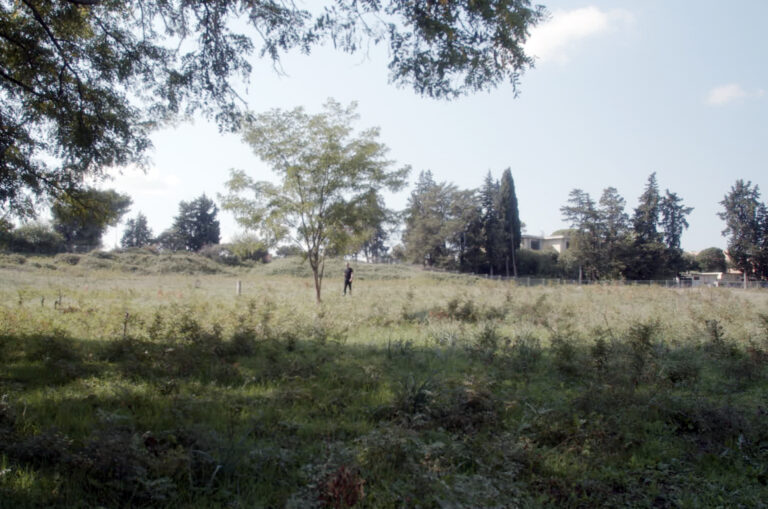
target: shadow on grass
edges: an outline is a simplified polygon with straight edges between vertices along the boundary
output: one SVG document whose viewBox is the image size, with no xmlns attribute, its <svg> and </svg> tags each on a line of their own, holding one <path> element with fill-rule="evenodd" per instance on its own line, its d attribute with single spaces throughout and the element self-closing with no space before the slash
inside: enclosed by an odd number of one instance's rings
<svg viewBox="0 0 768 509">
<path fill-rule="evenodd" d="M 310 507 L 384 507 L 417 505 L 431 507 L 450 502 L 457 507 L 627 505 L 706 505 L 726 495 L 746 506 L 763 500 L 768 460 L 768 422 L 764 405 L 766 358 L 725 344 L 671 349 L 653 340 L 652 331 L 637 328 L 621 341 L 598 340 L 588 346 L 557 337 L 544 349 L 535 337 L 503 338 L 489 324 L 462 343 L 449 346 L 418 347 L 405 340 L 378 346 L 348 345 L 333 341 L 301 339 L 298 333 L 263 336 L 244 330 L 225 340 L 218 334 L 197 329 L 172 339 L 152 341 L 128 338 L 107 343 L 65 337 L 2 337 L 0 427 L 0 496 L 21 506 L 191 506 L 244 505 Z"/>
</svg>

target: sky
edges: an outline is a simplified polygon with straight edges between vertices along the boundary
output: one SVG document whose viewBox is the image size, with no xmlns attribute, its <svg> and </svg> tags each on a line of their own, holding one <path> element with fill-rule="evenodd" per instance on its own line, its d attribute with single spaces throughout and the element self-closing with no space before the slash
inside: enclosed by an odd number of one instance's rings
<svg viewBox="0 0 768 509">
<path fill-rule="evenodd" d="M 547 235 L 566 226 L 559 212 L 572 189 L 582 189 L 598 200 L 604 188 L 614 186 L 626 200 L 630 214 L 650 174 L 655 171 L 660 189 L 676 192 L 693 211 L 689 217 L 690 228 L 682 236 L 682 249 L 695 252 L 711 246 L 726 248 L 719 203 L 737 179 L 749 180 L 768 192 L 768 39 L 764 34 L 768 3 L 762 0 L 712 1 L 655 0 L 633 1 L 546 1 L 550 18 L 533 31 L 525 49 L 537 57 L 536 65 L 522 76 L 517 99 L 510 85 L 448 101 L 429 99 L 387 82 L 387 48 L 374 46 L 353 56 L 326 48 L 315 48 L 309 56 L 296 52 L 282 56 L 282 73 L 276 73 L 270 60 L 253 57 L 254 72 L 244 96 L 253 112 L 304 106 L 309 113 L 318 113 L 327 98 L 358 103 L 358 129 L 378 126 L 395 166 L 412 165 L 411 185 L 422 170 L 432 170 L 435 180 L 450 182 L 463 189 L 479 188 L 488 172 L 499 179 L 503 170 L 510 167 L 515 183 L 521 218 L 528 234 Z M 113 170 L 114 179 L 101 185 L 132 195 L 134 205 L 123 221 L 143 212 L 156 235 L 170 226 L 182 200 L 189 201 L 204 193 L 215 199 L 223 190 L 231 168 L 243 169 L 256 180 L 274 180 L 275 175 L 235 134 L 220 134 L 214 124 L 199 119 L 154 133 L 150 167 L 146 174 L 132 167 Z M 242 231 L 229 213 L 219 211 L 223 242 Z M 398 193 L 385 196 L 388 208 L 404 209 L 413 185 Z M 118 245 L 123 224 L 106 232 L 105 247 Z"/>
</svg>

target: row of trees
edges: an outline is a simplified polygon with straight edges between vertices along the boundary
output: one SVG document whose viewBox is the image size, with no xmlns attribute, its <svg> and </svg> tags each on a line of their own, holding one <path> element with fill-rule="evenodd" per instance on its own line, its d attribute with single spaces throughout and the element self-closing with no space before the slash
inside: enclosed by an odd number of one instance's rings
<svg viewBox="0 0 768 509">
<path fill-rule="evenodd" d="M 10 222 L 6 221 L 0 231 L 0 243 L 11 251 L 44 254 L 52 254 L 65 251 L 74 252 L 82 252 L 101 247 L 101 238 L 108 227 L 116 226 L 133 202 L 130 197 L 112 190 L 103 190 L 88 188 L 84 190 L 61 195 L 51 203 L 50 214 L 52 219 L 50 224 L 38 223 L 30 223 L 14 228 Z"/>
<path fill-rule="evenodd" d="M 598 202 L 583 190 L 575 189 L 570 193 L 568 203 L 560 209 L 571 229 L 560 232 L 570 236 L 570 248 L 562 253 L 521 250 L 521 226 L 513 178 L 509 169 L 503 172 L 501 181 L 495 181 L 489 171 L 482 187 L 476 190 L 458 190 L 454 184 L 435 181 L 431 172 L 421 172 L 404 214 L 404 256 L 408 261 L 434 267 L 477 273 L 512 275 L 532 274 L 600 279 L 620 278 L 633 279 L 649 279 L 672 276 L 698 266 L 696 261 L 684 255 L 680 244 L 682 233 L 688 226 L 687 217 L 693 209 L 685 206 L 677 194 L 666 190 L 664 194 L 660 193 L 655 173 L 650 175 L 637 207 L 630 216 L 625 210 L 626 202 L 613 187 L 606 188 Z M 707 258 L 704 263 L 711 266 Z"/>
<path fill-rule="evenodd" d="M 466 272 L 517 275 L 516 253 L 521 241 L 521 226 L 513 178 L 510 170 L 506 168 L 500 181 L 494 180 L 490 172 L 486 176 L 484 186 L 478 190 L 459 190 L 452 184 L 435 182 L 431 171 L 421 172 L 415 188 L 411 195 L 404 216 L 405 227 L 403 238 L 406 260 L 415 263 L 422 263 L 427 266 L 461 270 Z"/>
<path fill-rule="evenodd" d="M 687 217 L 694 209 L 684 206 L 682 198 L 666 189 L 664 196 L 660 193 L 655 173 L 651 173 L 631 217 L 625 210 L 626 202 L 614 187 L 605 188 L 597 204 L 588 193 L 580 189 L 571 191 L 567 205 L 561 207 L 562 216 L 571 226 L 571 249 L 564 253 L 561 264 L 568 274 L 579 272 L 588 279 L 610 279 L 621 278 L 643 280 L 673 276 L 689 268 L 680 244 L 683 231 L 688 227 Z"/>
<path fill-rule="evenodd" d="M 51 224 L 35 222 L 24 224 L 16 228 L 8 221 L 4 221 L 0 227 L 0 246 L 13 252 L 45 254 L 53 254 L 61 252 L 85 252 L 102 247 L 102 238 L 107 228 L 116 226 L 131 206 L 132 201 L 130 197 L 112 190 L 101 190 L 90 188 L 84 191 L 65 195 L 54 201 L 50 208 Z M 213 200 L 203 195 L 189 202 L 182 201 L 179 206 L 179 212 L 170 228 L 155 237 L 145 215 L 139 212 L 136 217 L 127 220 L 120 244 L 125 248 L 155 245 L 174 251 L 180 250 L 197 251 L 206 245 L 218 244 L 220 240 L 220 227 L 217 217 L 218 209 Z"/>
<path fill-rule="evenodd" d="M 140 247 L 152 244 L 174 251 L 184 250 L 189 251 L 198 251 L 207 245 L 214 245 L 220 243 L 220 224 L 217 218 L 218 208 L 212 199 L 204 194 L 189 202 L 181 201 L 179 205 L 179 213 L 174 219 L 172 226 L 154 238 L 151 230 L 148 226 L 146 217 L 140 212 L 136 218 L 127 220 L 121 242 L 123 248 Z"/>
</svg>

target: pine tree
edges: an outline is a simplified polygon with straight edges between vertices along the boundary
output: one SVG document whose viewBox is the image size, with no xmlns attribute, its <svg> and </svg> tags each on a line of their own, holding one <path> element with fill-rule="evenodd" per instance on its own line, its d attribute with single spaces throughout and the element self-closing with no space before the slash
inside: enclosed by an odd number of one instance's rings
<svg viewBox="0 0 768 509">
<path fill-rule="evenodd" d="M 625 210 L 626 201 L 613 186 L 604 189 L 600 199 L 598 213 L 600 220 L 600 224 L 603 254 L 601 264 L 601 273 L 611 277 L 619 277 L 625 267 L 624 258 L 629 240 L 629 217 Z"/>
<path fill-rule="evenodd" d="M 647 243 L 660 242 L 661 238 L 658 232 L 657 227 L 659 220 L 660 203 L 661 199 L 656 178 L 656 174 L 654 171 L 649 177 L 643 194 L 639 198 L 639 203 L 634 212 L 633 225 L 636 237 L 639 243 Z"/>
<path fill-rule="evenodd" d="M 761 277 L 768 277 L 768 209 L 760 200 L 759 186 L 739 179 L 720 203 L 725 210 L 717 215 L 726 222 L 726 228 L 722 231 L 723 236 L 728 236 L 728 245 L 727 252 L 736 267 L 746 274 L 755 274 Z"/>
<path fill-rule="evenodd" d="M 121 241 L 121 245 L 123 248 L 142 247 L 150 244 L 152 240 L 152 232 L 148 225 L 147 218 L 143 213 L 139 212 L 135 219 L 131 219 L 127 220 L 123 235 Z"/>
<path fill-rule="evenodd" d="M 689 227 L 686 217 L 693 211 L 693 207 L 685 207 L 682 203 L 682 198 L 666 189 L 666 193 L 660 203 L 660 212 L 661 218 L 660 222 L 663 232 L 663 239 L 665 244 L 670 249 L 679 251 L 681 248 L 681 239 L 683 231 Z"/>
<path fill-rule="evenodd" d="M 483 216 L 482 217 L 484 244 L 490 276 L 494 275 L 494 267 L 497 267 L 502 251 L 502 235 L 501 224 L 499 220 L 499 213 L 497 209 L 499 190 L 499 185 L 498 181 L 494 181 L 490 171 L 486 175 L 483 187 L 480 191 L 480 197 Z"/>
<path fill-rule="evenodd" d="M 179 213 L 175 218 L 171 231 L 175 232 L 184 248 L 189 251 L 197 251 L 207 244 L 218 244 L 220 240 L 220 226 L 217 217 L 218 209 L 213 201 L 204 194 L 188 203 L 183 201 L 179 204 Z"/>
<path fill-rule="evenodd" d="M 600 277 L 601 253 L 600 218 L 595 203 L 589 194 L 580 189 L 575 189 L 570 192 L 568 201 L 569 205 L 564 206 L 560 209 L 564 220 L 575 230 L 572 239 L 571 255 L 575 258 L 582 272 L 590 279 L 596 279 Z"/>
</svg>

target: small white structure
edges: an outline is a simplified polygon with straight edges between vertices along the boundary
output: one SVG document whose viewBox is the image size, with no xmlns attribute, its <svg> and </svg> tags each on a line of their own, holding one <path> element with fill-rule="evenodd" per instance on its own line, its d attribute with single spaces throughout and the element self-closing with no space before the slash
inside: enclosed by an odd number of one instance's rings
<svg viewBox="0 0 768 509">
<path fill-rule="evenodd" d="M 722 272 L 691 272 L 687 275 L 691 280 L 691 287 L 709 286 L 711 287 L 726 286 L 732 286 L 740 284 L 742 281 L 742 276 L 740 273 Z"/>
<path fill-rule="evenodd" d="M 524 234 L 521 238 L 521 247 L 524 248 L 536 251 L 544 251 L 553 248 L 557 253 L 561 253 L 570 248 L 570 237 L 566 235 L 537 236 Z"/>
</svg>

